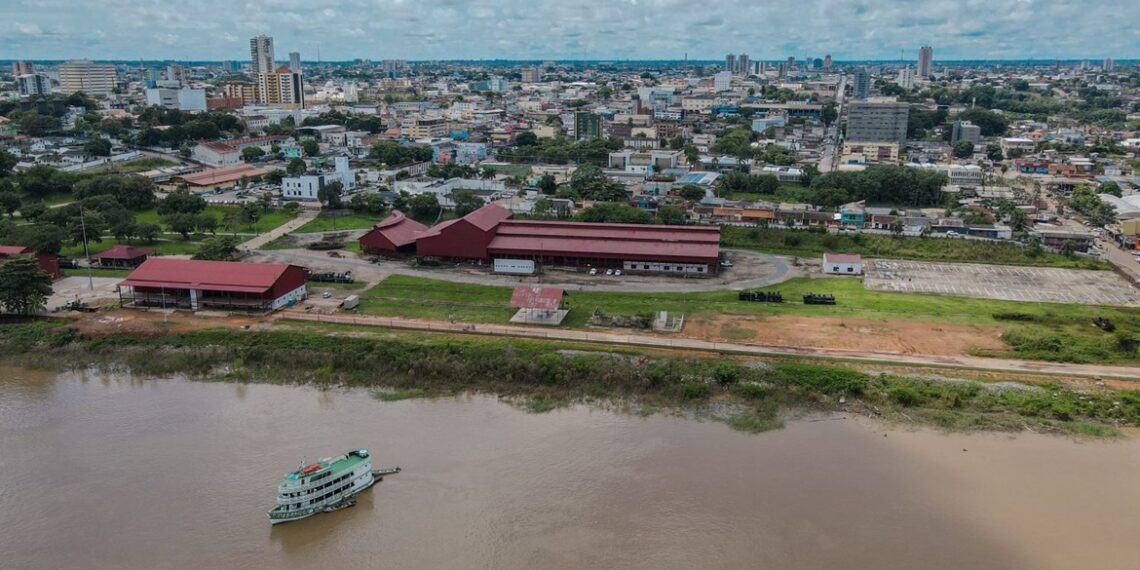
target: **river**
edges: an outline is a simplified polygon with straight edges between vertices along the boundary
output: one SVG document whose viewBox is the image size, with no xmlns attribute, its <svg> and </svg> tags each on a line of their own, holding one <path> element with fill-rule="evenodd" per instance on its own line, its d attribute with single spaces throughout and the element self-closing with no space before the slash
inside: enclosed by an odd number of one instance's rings
<svg viewBox="0 0 1140 570">
<path fill-rule="evenodd" d="M 664 416 L 636 417 L 581 406 L 532 415 L 486 396 L 381 402 L 360 391 L 214 383 L 0 369 L 0 569 L 268 568 L 420 568 L 443 569 L 622 568 L 947 568 L 1140 568 L 1140 441 L 1092 442 L 1029 434 L 952 434 L 887 427 L 866 419 L 793 420 L 784 430 L 758 435 L 740 434 L 719 423 Z M 375 465 L 405 468 L 362 495 L 357 507 L 271 528 L 265 516 L 280 476 L 301 462 L 359 447 L 372 449 Z"/>
</svg>

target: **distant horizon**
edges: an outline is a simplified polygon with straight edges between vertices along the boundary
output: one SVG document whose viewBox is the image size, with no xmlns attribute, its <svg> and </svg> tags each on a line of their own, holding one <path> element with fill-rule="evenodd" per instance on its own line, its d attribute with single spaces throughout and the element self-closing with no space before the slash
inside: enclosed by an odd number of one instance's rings
<svg viewBox="0 0 1140 570">
<path fill-rule="evenodd" d="M 349 59 L 329 59 L 319 60 L 302 58 L 302 64 L 354 64 L 359 60 L 367 60 L 375 64 L 387 60 L 404 61 L 409 64 L 436 64 L 459 63 L 541 64 L 547 62 L 558 64 L 599 64 L 616 65 L 661 64 L 715 65 L 724 63 L 724 59 L 610 59 L 538 58 L 416 59 L 393 57 L 377 58 L 360 57 Z M 90 61 L 96 63 L 129 64 L 163 64 L 180 63 L 206 65 L 228 62 L 249 63 L 249 59 L 205 59 L 183 58 L 178 59 L 164 58 L 158 59 L 98 58 L 75 57 L 71 58 L 0 58 L 0 65 L 8 65 L 17 61 L 39 64 L 53 65 L 71 61 Z M 1100 65 L 1106 57 L 1088 58 L 996 58 L 934 59 L 934 65 L 988 64 L 1053 65 L 1059 62 L 1063 64 L 1079 64 L 1086 61 L 1093 65 Z M 832 65 L 916 63 L 916 59 L 839 59 L 832 57 Z M 1140 64 L 1140 58 L 1118 58 L 1106 56 L 1118 65 Z M 787 59 L 750 58 L 753 62 L 782 63 Z M 287 64 L 290 60 L 275 58 L 275 63 Z M 797 57 L 795 62 L 800 63 L 810 60 Z"/>
</svg>

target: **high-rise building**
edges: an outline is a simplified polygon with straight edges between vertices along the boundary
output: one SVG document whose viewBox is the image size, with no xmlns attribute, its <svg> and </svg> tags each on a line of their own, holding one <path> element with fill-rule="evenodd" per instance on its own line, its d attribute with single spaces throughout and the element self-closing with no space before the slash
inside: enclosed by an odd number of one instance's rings
<svg viewBox="0 0 1140 570">
<path fill-rule="evenodd" d="M 865 99 L 869 96 L 870 90 L 870 75 L 864 66 L 855 70 L 853 78 L 853 95 L 855 99 Z"/>
<path fill-rule="evenodd" d="M 830 71 L 833 64 L 831 54 L 825 55 L 823 65 L 824 69 Z"/>
<path fill-rule="evenodd" d="M 743 53 L 738 56 L 738 71 L 740 75 L 744 76 L 748 76 L 751 72 L 750 67 L 749 55 L 744 53 Z"/>
<path fill-rule="evenodd" d="M 928 46 L 922 46 L 919 51 L 917 71 L 920 78 L 925 79 L 929 77 L 933 72 L 933 68 L 932 64 L 933 60 L 933 54 L 932 47 Z"/>
<path fill-rule="evenodd" d="M 1114 71 L 1114 60 L 1110 58 L 1104 58 L 1102 66 L 1102 71 L 1106 72 L 1110 72 Z"/>
<path fill-rule="evenodd" d="M 22 96 L 43 95 L 50 94 L 51 90 L 51 82 L 49 77 L 43 74 L 30 73 L 32 74 L 23 74 L 16 77 L 19 94 Z"/>
<path fill-rule="evenodd" d="M 265 73 L 259 74 L 258 92 L 259 102 L 274 105 L 283 105 L 296 109 L 304 108 L 305 103 L 303 77 L 301 73 L 290 70 L 288 66 L 280 66 L 277 70 L 271 73 Z"/>
<path fill-rule="evenodd" d="M 525 83 L 535 83 L 539 82 L 541 75 L 541 71 L 536 67 L 526 67 L 521 72 L 521 81 Z"/>
<path fill-rule="evenodd" d="M 574 113 L 575 140 L 602 138 L 602 123 L 601 116 L 595 113 L 584 111 L 578 111 Z"/>
<path fill-rule="evenodd" d="M 18 77 L 24 75 L 34 74 L 35 72 L 33 64 L 22 61 L 14 61 L 12 64 L 12 72 L 13 76 Z"/>
<path fill-rule="evenodd" d="M 714 91 L 719 92 L 727 91 L 731 90 L 732 72 L 726 70 L 719 72 L 714 75 Z"/>
<path fill-rule="evenodd" d="M 301 57 L 299 52 L 289 52 L 289 59 L 290 63 L 289 67 L 291 71 L 298 73 L 302 73 Z"/>
<path fill-rule="evenodd" d="M 117 82 L 117 74 L 115 66 L 110 64 L 96 64 L 86 60 L 67 61 L 59 66 L 59 79 L 62 93 L 68 95 L 81 91 L 88 95 L 94 96 L 101 95 L 106 96 L 111 94 Z"/>
<path fill-rule="evenodd" d="M 914 86 L 915 80 L 915 70 L 909 66 L 905 66 L 899 70 L 896 82 L 899 86 L 905 89 L 910 89 Z"/>
<path fill-rule="evenodd" d="M 795 56 L 789 56 L 786 61 L 787 65 L 787 71 L 790 73 L 794 71 L 796 67 L 796 60 Z"/>
<path fill-rule="evenodd" d="M 952 126 L 950 144 L 955 146 L 958 142 L 967 141 L 977 145 L 981 143 L 982 139 L 980 126 L 975 125 L 968 121 L 955 121 Z"/>
<path fill-rule="evenodd" d="M 381 61 L 381 70 L 387 73 L 400 71 L 406 68 L 407 66 L 406 60 L 386 59 Z"/>
<path fill-rule="evenodd" d="M 901 148 L 905 145 L 909 107 L 907 103 L 893 102 L 878 102 L 858 101 L 851 103 L 848 107 L 848 115 L 846 140 L 861 142 L 882 142 L 897 143 Z"/>
<path fill-rule="evenodd" d="M 165 80 L 173 82 L 177 82 L 179 86 L 188 84 L 189 80 L 189 69 L 178 64 L 171 64 L 167 66 L 165 73 Z"/>
<path fill-rule="evenodd" d="M 736 56 L 733 54 L 727 54 L 725 57 L 725 61 L 724 70 L 730 73 L 736 72 Z"/>
<path fill-rule="evenodd" d="M 263 34 L 250 39 L 251 66 L 250 71 L 252 74 L 257 75 L 264 73 L 273 73 L 275 69 L 274 60 L 274 55 L 273 38 Z"/>
</svg>

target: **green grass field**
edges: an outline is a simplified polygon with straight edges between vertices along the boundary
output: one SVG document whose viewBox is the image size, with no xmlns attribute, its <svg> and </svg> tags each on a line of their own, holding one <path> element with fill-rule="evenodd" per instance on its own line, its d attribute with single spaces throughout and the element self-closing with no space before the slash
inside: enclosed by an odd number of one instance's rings
<svg viewBox="0 0 1140 570">
<path fill-rule="evenodd" d="M 583 328 L 596 308 L 608 314 L 634 315 L 662 311 L 685 314 L 687 318 L 726 315 L 797 315 L 889 321 L 899 320 L 926 321 L 934 327 L 941 323 L 1004 327 L 1015 332 L 1017 356 L 1034 359 L 1082 362 L 1135 361 L 1135 350 L 1120 348 L 1140 326 L 1140 309 L 1007 301 L 870 291 L 858 279 L 818 279 L 798 278 L 767 288 L 782 293 L 787 302 L 780 304 L 738 302 L 736 291 L 685 293 L 569 292 L 566 303 L 571 310 L 562 326 Z M 508 306 L 512 288 L 460 283 L 397 275 L 393 275 L 361 295 L 361 313 L 436 320 L 452 318 L 461 321 L 503 324 L 516 312 Z M 838 300 L 835 306 L 804 305 L 798 300 L 807 292 L 834 294 Z M 1118 328 L 1114 336 L 1090 325 L 1094 317 L 1110 318 Z"/>
<path fill-rule="evenodd" d="M 354 214 L 333 216 L 327 215 L 323 212 L 316 217 L 302 226 L 293 233 L 306 233 L 364 229 L 369 229 L 377 222 L 384 218 L 387 214 L 379 216 Z"/>
<path fill-rule="evenodd" d="M 1075 257 L 1071 258 L 1049 252 L 1042 252 L 1033 257 L 1027 249 L 1016 244 L 976 240 L 885 236 L 865 234 L 851 235 L 833 235 L 811 231 L 774 228 L 756 228 L 724 226 L 721 241 L 725 247 L 745 249 L 777 254 L 815 257 L 827 251 L 862 254 L 867 257 L 927 261 L 979 263 L 1107 270 L 1109 265 L 1102 262 Z"/>
<path fill-rule="evenodd" d="M 527 177 L 531 175 L 532 171 L 532 167 L 524 164 L 506 164 L 502 165 L 485 165 L 485 167 L 493 170 L 497 173 L 502 173 L 510 176 Z"/>
<path fill-rule="evenodd" d="M 293 219 L 294 216 L 288 214 L 283 210 L 271 210 L 263 214 L 255 225 L 241 223 L 235 229 L 224 226 L 225 217 L 227 213 L 237 211 L 238 208 L 225 206 L 209 205 L 203 212 L 214 216 L 219 221 L 218 233 L 227 233 L 231 231 L 236 231 L 242 233 L 262 233 L 275 228 Z M 165 227 L 162 218 L 154 208 L 136 214 L 136 221 L 140 223 L 153 223 Z"/>
<path fill-rule="evenodd" d="M 99 169 L 104 172 L 131 173 L 136 173 L 145 172 L 150 170 L 172 166 L 177 166 L 176 162 L 167 159 L 155 157 L 147 157 L 126 162 L 114 164 L 104 169 Z"/>
<path fill-rule="evenodd" d="M 160 240 L 154 243 L 122 242 L 152 249 L 158 255 L 168 255 L 191 254 L 196 253 L 201 242 L 176 240 Z M 88 242 L 88 250 L 90 254 L 95 254 L 109 249 L 120 242 L 114 238 L 106 237 L 100 242 Z M 62 257 L 82 258 L 84 254 L 83 244 L 73 245 L 69 244 L 63 247 L 60 253 Z"/>
</svg>

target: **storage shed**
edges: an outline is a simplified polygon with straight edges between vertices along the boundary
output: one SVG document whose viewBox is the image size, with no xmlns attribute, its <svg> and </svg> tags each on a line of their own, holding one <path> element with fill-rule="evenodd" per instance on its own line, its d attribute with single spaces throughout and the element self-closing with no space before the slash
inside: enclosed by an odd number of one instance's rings
<svg viewBox="0 0 1140 570">
<path fill-rule="evenodd" d="M 822 265 L 824 274 L 847 275 L 861 275 L 863 272 L 863 263 L 860 255 L 856 254 L 852 254 L 832 253 L 828 252 L 823 254 L 823 263 Z"/>
</svg>

